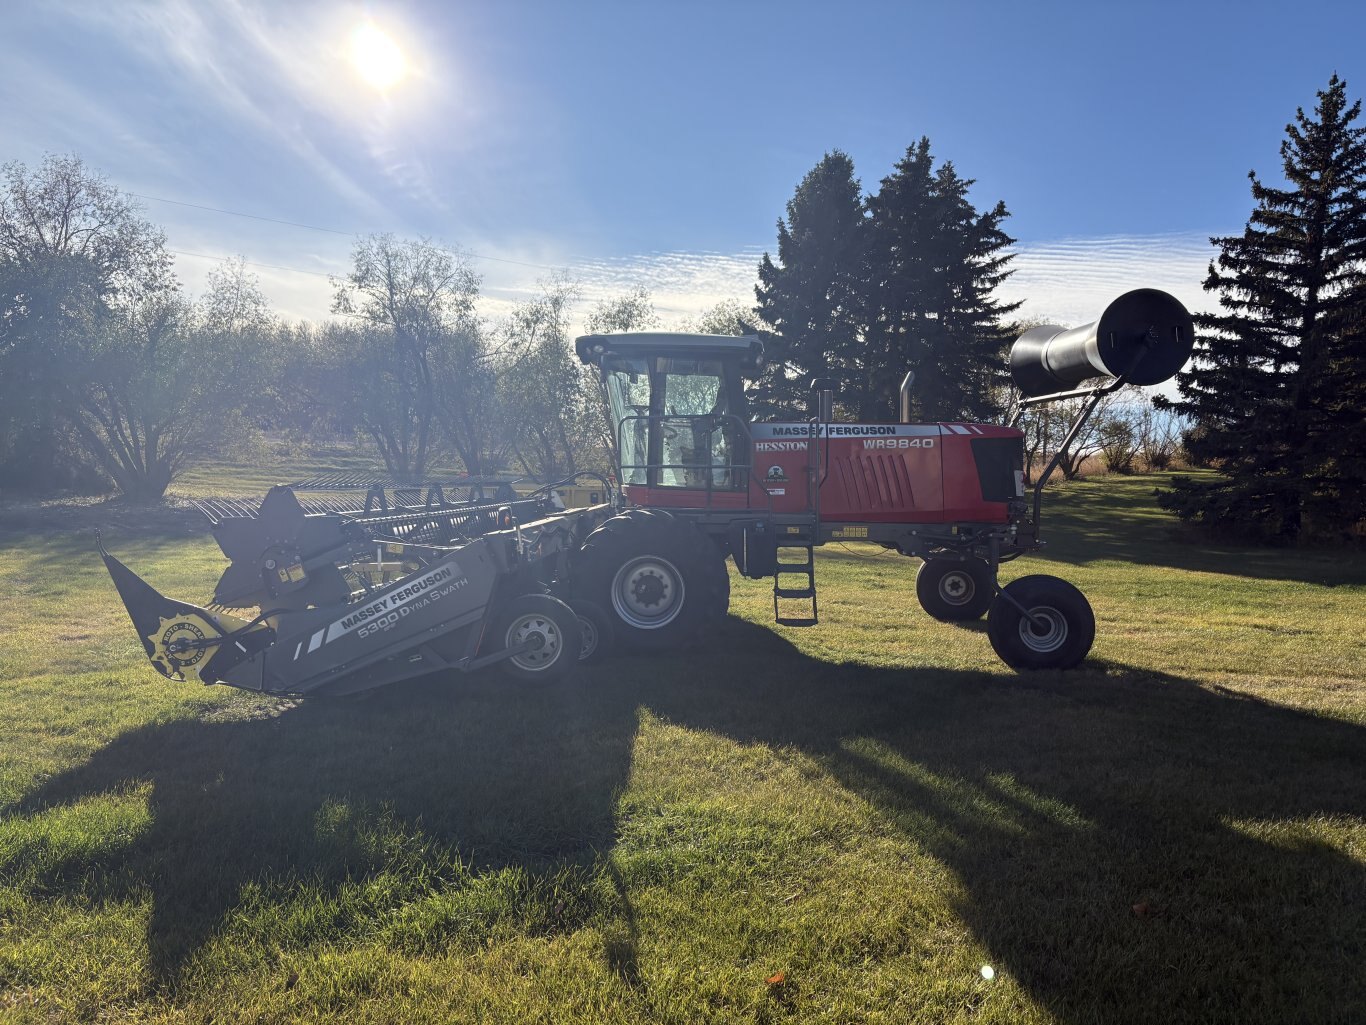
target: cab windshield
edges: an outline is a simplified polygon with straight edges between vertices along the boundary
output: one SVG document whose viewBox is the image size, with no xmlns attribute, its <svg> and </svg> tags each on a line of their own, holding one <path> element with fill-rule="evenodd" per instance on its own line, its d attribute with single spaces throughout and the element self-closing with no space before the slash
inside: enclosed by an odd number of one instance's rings
<svg viewBox="0 0 1366 1025">
<path fill-rule="evenodd" d="M 662 487 L 728 489 L 744 486 L 736 467 L 742 425 L 738 417 L 731 415 L 723 363 L 719 360 L 662 357 L 612 358 L 605 363 L 605 386 L 620 450 L 622 483 Z"/>
</svg>

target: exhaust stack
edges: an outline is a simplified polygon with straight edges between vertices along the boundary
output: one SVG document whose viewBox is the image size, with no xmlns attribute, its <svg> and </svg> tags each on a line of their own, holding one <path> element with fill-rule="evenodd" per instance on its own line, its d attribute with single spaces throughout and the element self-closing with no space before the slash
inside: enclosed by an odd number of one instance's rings
<svg viewBox="0 0 1366 1025">
<path fill-rule="evenodd" d="M 907 372 L 900 386 L 899 422 L 905 424 L 912 423 L 911 408 L 911 393 L 916 373 L 912 370 Z"/>
</svg>

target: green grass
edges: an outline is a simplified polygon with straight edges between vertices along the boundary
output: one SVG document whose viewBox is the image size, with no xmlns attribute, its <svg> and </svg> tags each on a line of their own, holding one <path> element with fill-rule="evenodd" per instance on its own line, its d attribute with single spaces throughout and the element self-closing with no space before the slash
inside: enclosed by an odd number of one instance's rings
<svg viewBox="0 0 1366 1025">
<path fill-rule="evenodd" d="M 254 447 L 254 456 L 248 464 L 223 458 L 206 459 L 189 469 L 174 482 L 169 493 L 172 498 L 193 498 L 205 496 L 262 496 L 271 486 L 302 480 L 323 473 L 362 473 L 381 474 L 385 472 L 382 461 L 354 446 L 340 443 L 318 447 L 293 445 L 280 438 L 266 438 Z"/>
<path fill-rule="evenodd" d="M 1009 573 L 1054 572 L 1080 585 L 1095 605 L 1099 633 L 1091 660 L 1078 672 L 1014 675 L 996 662 L 981 628 L 935 624 L 917 608 L 911 562 L 854 545 L 821 552 L 822 626 L 806 631 L 775 629 L 765 583 L 736 580 L 731 618 L 715 638 L 667 658 L 619 658 L 553 692 L 522 690 L 496 675 L 428 680 L 355 702 L 283 701 L 168 683 L 147 666 L 81 522 L 0 534 L 0 1021 L 689 1022 L 1348 1022 L 1366 1019 L 1366 564 L 1357 556 L 1175 544 L 1150 495 L 1158 477 L 1081 481 L 1049 495 L 1049 556 L 1011 564 Z M 176 520 L 115 519 L 105 541 L 168 594 L 202 598 L 222 565 L 213 541 Z"/>
</svg>

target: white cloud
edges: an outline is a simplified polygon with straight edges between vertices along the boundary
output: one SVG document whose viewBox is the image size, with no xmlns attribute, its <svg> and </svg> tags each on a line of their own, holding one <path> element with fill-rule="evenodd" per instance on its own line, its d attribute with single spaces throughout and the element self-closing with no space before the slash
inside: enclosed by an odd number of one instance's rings
<svg viewBox="0 0 1366 1025">
<path fill-rule="evenodd" d="M 1001 291 L 1001 299 L 1026 301 L 1018 315 L 1072 325 L 1097 319 L 1108 303 L 1132 288 L 1153 287 L 1169 291 L 1194 311 L 1212 305 L 1200 286 L 1212 251 L 1206 236 L 1185 234 L 1062 239 L 1016 247 L 1015 272 Z M 761 248 L 751 247 L 736 253 L 700 252 L 658 252 L 610 258 L 559 261 L 544 251 L 515 252 L 493 260 L 474 258 L 470 262 L 483 277 L 481 312 L 493 320 L 539 292 L 539 282 L 560 271 L 578 283 L 582 298 L 581 315 L 599 301 L 641 286 L 648 289 L 665 324 L 693 318 L 725 299 L 751 304 Z M 327 320 L 332 295 L 326 274 L 345 274 L 351 241 L 340 236 L 303 247 L 276 246 L 267 254 L 247 255 L 278 312 L 290 319 Z M 205 238 L 171 231 L 172 248 L 216 255 L 231 252 Z M 211 261 L 189 257 L 180 261 L 181 277 L 196 292 Z"/>
<path fill-rule="evenodd" d="M 1206 236 L 1190 234 L 1159 235 L 1061 239 L 1016 247 L 1015 272 L 1000 291 L 1003 300 L 1026 300 L 1018 315 L 1072 325 L 1096 320 L 1107 304 L 1125 292 L 1138 287 L 1157 288 L 1171 293 L 1193 311 L 1212 306 L 1201 287 L 1213 251 Z"/>
</svg>

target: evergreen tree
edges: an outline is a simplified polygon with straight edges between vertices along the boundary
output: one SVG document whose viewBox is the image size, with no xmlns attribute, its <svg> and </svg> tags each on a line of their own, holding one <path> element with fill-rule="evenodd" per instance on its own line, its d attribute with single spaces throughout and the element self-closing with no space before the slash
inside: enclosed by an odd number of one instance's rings
<svg viewBox="0 0 1366 1025">
<path fill-rule="evenodd" d="M 1280 149 L 1287 188 L 1268 185 L 1249 172 L 1255 207 L 1243 235 L 1211 239 L 1220 254 L 1211 265 L 1203 288 L 1218 295 L 1220 312 L 1196 318 L 1201 331 L 1192 367 L 1177 377 L 1181 399 L 1164 403 L 1195 421 L 1186 443 L 1196 463 L 1217 466 L 1226 476 L 1214 484 L 1176 477 L 1173 490 L 1159 495 L 1162 504 L 1186 519 L 1211 527 L 1293 541 L 1307 533 L 1329 534 L 1351 525 L 1366 512 L 1366 328 L 1363 324 L 1366 292 L 1366 129 L 1355 126 L 1361 102 L 1348 105 L 1345 83 L 1334 74 L 1311 116 L 1298 109 Z"/>
<path fill-rule="evenodd" d="M 865 205 L 851 159 L 837 150 L 826 154 L 801 182 L 778 224 L 777 263 L 766 252 L 761 260 L 756 296 L 769 368 L 756 389 L 754 401 L 760 413 L 802 414 L 805 410 L 810 377 L 827 375 L 842 355 L 861 341 L 861 309 L 863 292 Z"/>
<path fill-rule="evenodd" d="M 867 321 L 863 343 L 843 353 L 849 378 L 841 399 L 862 419 L 884 419 L 896 412 L 900 382 L 906 370 L 914 370 L 913 415 L 920 420 L 986 419 L 999 415 L 998 400 L 1008 334 L 1000 319 L 1017 309 L 1020 303 L 999 303 L 991 294 L 1008 276 L 1011 256 L 1002 251 L 1014 241 L 1000 227 L 1008 214 L 1003 203 L 980 215 L 966 197 L 973 181 L 959 178 L 951 162 L 934 169 L 929 140 L 923 137 L 882 181 L 880 191 L 867 202 L 871 212 L 864 311 Z"/>
</svg>

